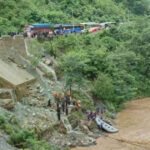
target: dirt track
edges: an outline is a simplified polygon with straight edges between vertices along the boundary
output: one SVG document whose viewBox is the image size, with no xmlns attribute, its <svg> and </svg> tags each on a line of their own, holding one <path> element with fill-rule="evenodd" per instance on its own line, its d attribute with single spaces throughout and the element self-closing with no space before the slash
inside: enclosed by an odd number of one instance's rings
<svg viewBox="0 0 150 150">
<path fill-rule="evenodd" d="M 119 113 L 117 118 L 116 121 L 117 127 L 119 130 L 119 132 L 115 134 L 109 134 L 105 137 L 102 137 L 97 140 L 97 144 L 96 146 L 88 147 L 79 147 L 71 149 L 73 150 L 150 150 L 150 98 L 145 98 L 147 99 L 142 99 L 131 102 L 126 105 L 127 109 Z"/>
</svg>

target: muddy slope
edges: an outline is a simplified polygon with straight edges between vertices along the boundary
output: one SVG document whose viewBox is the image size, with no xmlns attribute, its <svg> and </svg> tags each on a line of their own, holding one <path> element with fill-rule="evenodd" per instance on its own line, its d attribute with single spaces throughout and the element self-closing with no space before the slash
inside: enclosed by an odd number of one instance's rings
<svg viewBox="0 0 150 150">
<path fill-rule="evenodd" d="M 114 134 L 109 134 L 105 136 L 107 137 L 102 137 L 97 140 L 97 144 L 96 146 L 88 147 L 78 147 L 71 150 L 150 150 L 150 98 L 145 98 L 147 99 L 142 99 L 131 102 L 126 105 L 127 109 L 119 113 L 117 118 L 116 121 L 117 127 L 118 127 L 120 131 L 118 133 Z"/>
</svg>

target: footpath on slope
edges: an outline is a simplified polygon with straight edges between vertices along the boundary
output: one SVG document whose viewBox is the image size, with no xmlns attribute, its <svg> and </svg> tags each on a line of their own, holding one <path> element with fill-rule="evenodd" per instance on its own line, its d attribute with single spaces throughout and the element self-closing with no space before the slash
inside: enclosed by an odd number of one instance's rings
<svg viewBox="0 0 150 150">
<path fill-rule="evenodd" d="M 150 150 L 150 103 L 150 98 L 144 98 L 146 99 L 141 99 L 130 102 L 126 104 L 126 109 L 118 114 L 118 116 L 116 120 L 117 126 L 116 126 L 119 130 L 119 132 L 115 134 L 105 134 L 107 135 L 98 139 L 97 140 L 97 145 L 90 147 L 79 147 L 71 149 L 73 150 Z"/>
</svg>

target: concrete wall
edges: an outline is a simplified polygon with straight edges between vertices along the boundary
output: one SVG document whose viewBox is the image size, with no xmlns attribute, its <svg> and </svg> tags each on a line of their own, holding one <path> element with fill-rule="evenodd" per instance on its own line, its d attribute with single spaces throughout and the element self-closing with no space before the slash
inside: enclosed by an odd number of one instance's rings
<svg viewBox="0 0 150 150">
<path fill-rule="evenodd" d="M 0 39 L 0 88 L 8 88 L 15 89 L 17 96 L 17 98 L 18 100 L 28 94 L 28 84 L 35 82 L 35 78 L 29 73 L 26 70 L 19 67 L 17 66 L 21 64 L 20 60 L 20 56 L 27 57 L 26 54 L 24 40 L 23 36 L 16 36 L 14 37 L 6 36 L 1 38 Z"/>
</svg>

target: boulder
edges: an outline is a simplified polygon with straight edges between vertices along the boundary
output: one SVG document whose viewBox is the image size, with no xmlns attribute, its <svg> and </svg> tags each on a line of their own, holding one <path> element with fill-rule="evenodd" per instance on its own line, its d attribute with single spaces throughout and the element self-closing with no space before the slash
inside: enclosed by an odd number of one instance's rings
<svg viewBox="0 0 150 150">
<path fill-rule="evenodd" d="M 45 64 L 49 66 L 52 65 L 52 61 L 49 59 L 48 58 L 45 62 Z"/>
<path fill-rule="evenodd" d="M 15 104 L 14 101 L 15 100 L 9 99 L 0 99 L 0 107 L 2 107 L 9 110 L 13 108 Z"/>
</svg>

